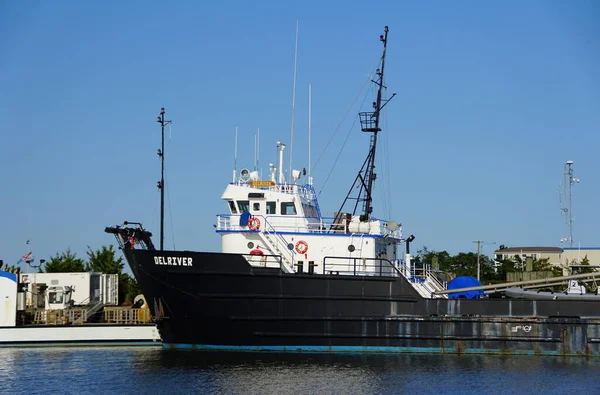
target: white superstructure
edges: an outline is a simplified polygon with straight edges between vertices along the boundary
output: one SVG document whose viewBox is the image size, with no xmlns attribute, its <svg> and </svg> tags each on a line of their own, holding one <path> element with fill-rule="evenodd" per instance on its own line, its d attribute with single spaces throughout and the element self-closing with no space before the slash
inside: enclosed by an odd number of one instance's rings
<svg viewBox="0 0 600 395">
<path fill-rule="evenodd" d="M 239 180 L 227 186 L 221 198 L 227 202 L 229 213 L 217 216 L 216 231 L 222 235 L 222 252 L 246 254 L 251 264 L 271 267 L 280 266 L 285 272 L 354 273 L 371 273 L 395 275 L 398 265 L 397 248 L 402 239 L 401 227 L 397 224 L 375 219 L 361 222 L 360 217 L 344 213 L 337 214 L 335 218 L 322 217 L 314 189 L 310 184 L 298 185 L 303 172 L 292 170 L 293 183 L 287 183 L 282 171 L 285 144 L 277 142 L 278 166 L 270 165 L 270 181 L 258 180 L 257 172 L 241 171 Z"/>
<path fill-rule="evenodd" d="M 302 273 L 404 276 L 411 279 L 410 258 L 401 260 L 397 249 L 404 240 L 400 224 L 373 218 L 364 221 L 361 216 L 338 212 L 333 218 L 322 217 L 314 187 L 310 183 L 300 185 L 305 172 L 292 170 L 292 182 L 287 183 L 282 172 L 284 144 L 277 142 L 278 166 L 270 165 L 269 180 L 258 180 L 258 173 L 243 169 L 238 180 L 228 185 L 221 197 L 227 204 L 228 213 L 217 215 L 216 230 L 222 237 L 221 252 L 243 254 L 251 265 L 263 267 L 279 267 L 286 273 Z M 422 287 L 421 282 L 413 282 L 416 287 Z M 423 291 L 431 296 L 432 292 L 438 289 Z"/>
<path fill-rule="evenodd" d="M 72 273 L 22 273 L 20 281 L 27 287 L 25 307 L 45 307 L 46 309 L 59 308 L 58 305 L 67 305 L 80 306 L 93 304 L 118 305 L 118 274 L 106 274 L 95 272 L 74 272 Z M 40 286 L 44 292 L 39 291 Z M 40 294 L 43 298 L 37 298 Z"/>
</svg>

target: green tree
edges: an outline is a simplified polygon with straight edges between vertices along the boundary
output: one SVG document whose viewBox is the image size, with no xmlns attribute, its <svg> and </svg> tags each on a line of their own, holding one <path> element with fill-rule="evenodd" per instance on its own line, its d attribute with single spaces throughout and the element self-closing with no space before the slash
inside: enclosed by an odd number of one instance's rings
<svg viewBox="0 0 600 395">
<path fill-rule="evenodd" d="M 434 260 L 433 258 L 436 256 L 439 267 L 441 271 L 445 271 L 449 261 L 451 257 L 447 251 L 438 252 L 434 250 L 430 250 L 425 246 L 420 250 L 418 250 L 416 255 L 412 258 L 414 262 L 419 262 L 427 264 L 432 264 Z"/>
<path fill-rule="evenodd" d="M 84 261 L 80 258 L 78 258 L 76 254 L 71 252 L 69 248 L 64 252 L 58 253 L 54 256 L 50 258 L 50 262 L 46 263 L 44 270 L 48 273 L 71 272 L 85 272 L 86 270 L 84 265 Z"/>
<path fill-rule="evenodd" d="M 437 252 L 433 250 L 429 250 L 425 245 L 422 249 L 418 250 L 416 255 L 413 257 L 412 261 L 416 263 L 421 263 L 430 265 L 435 268 L 438 273 L 444 281 L 449 281 L 453 278 L 452 274 L 447 271 L 448 262 L 450 258 L 449 252 L 445 251 Z"/>
<path fill-rule="evenodd" d="M 554 265 L 550 264 L 549 258 L 540 258 L 542 259 L 537 259 L 533 260 L 533 271 L 552 271 L 554 277 L 555 276 L 562 276 L 563 272 L 561 267 Z"/>
<path fill-rule="evenodd" d="M 587 268 L 579 267 L 572 270 L 572 274 L 581 274 L 590 273 L 594 272 L 598 270 L 598 268 L 591 267 Z M 579 263 L 574 259 L 570 264 L 567 262 L 568 265 L 573 265 L 590 266 L 590 262 L 588 256 L 587 258 L 587 254 Z M 596 281 L 589 283 L 585 283 L 586 289 L 587 287 L 588 292 L 593 292 L 593 293 L 597 292 L 598 285 Z"/>
<path fill-rule="evenodd" d="M 582 274 L 587 273 L 591 273 L 597 271 L 597 268 L 593 268 L 591 267 L 589 268 L 579 268 L 577 269 L 577 273 L 581 273 Z M 585 256 L 578 265 L 585 266 L 590 266 L 590 262 L 586 254 Z"/>
<path fill-rule="evenodd" d="M 124 268 L 123 258 L 121 256 L 117 259 L 115 255 L 116 253 L 111 244 L 109 247 L 103 246 L 97 250 L 93 250 L 88 246 L 87 256 L 88 254 L 88 262 L 86 266 L 87 271 L 92 270 L 96 272 L 100 272 L 106 274 L 120 274 Z"/>
<path fill-rule="evenodd" d="M 492 280 L 495 282 L 506 282 L 507 278 L 507 273 L 516 271 L 516 262 L 511 259 L 504 259 L 497 262 L 500 263 L 496 266 L 496 270 Z"/>
<path fill-rule="evenodd" d="M 481 284 L 490 284 L 500 282 L 498 279 L 498 275 L 496 267 L 494 261 L 490 258 L 486 256 L 480 255 L 481 268 L 480 273 Z"/>
<path fill-rule="evenodd" d="M 133 277 L 126 273 L 122 273 L 119 278 L 120 301 L 122 296 L 124 302 L 132 302 L 137 295 L 142 293 L 140 287 L 136 281 Z M 123 293 L 121 294 L 121 289 L 123 289 Z"/>
</svg>

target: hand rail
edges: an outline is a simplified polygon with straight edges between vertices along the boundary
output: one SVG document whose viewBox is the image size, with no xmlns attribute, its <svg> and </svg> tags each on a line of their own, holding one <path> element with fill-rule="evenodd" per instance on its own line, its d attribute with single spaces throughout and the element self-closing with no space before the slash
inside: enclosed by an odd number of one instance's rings
<svg viewBox="0 0 600 395">
<path fill-rule="evenodd" d="M 433 270 L 430 264 L 424 264 L 424 270 L 425 278 L 429 280 L 435 284 L 439 288 L 435 290 L 447 289 L 447 286 L 445 281 L 441 280 L 438 276 L 437 271 Z"/>
<path fill-rule="evenodd" d="M 279 246 L 281 251 L 282 250 L 286 251 L 288 256 L 287 258 L 290 262 L 292 273 L 294 270 L 294 255 L 292 251 L 288 247 L 289 244 L 285 238 L 279 233 L 275 229 L 269 222 L 266 217 L 263 217 L 265 224 L 264 232 L 267 234 L 273 235 L 278 238 L 281 243 L 284 247 Z"/>
<path fill-rule="evenodd" d="M 343 273 L 348 273 L 353 275 L 376 274 L 380 276 L 384 276 L 383 269 L 383 263 L 385 262 L 396 276 L 402 275 L 399 269 L 389 260 L 385 258 L 350 257 L 336 256 L 325 256 L 323 259 L 323 275 L 328 271 L 331 273 L 334 272 L 337 274 Z M 327 269 L 327 260 L 333 260 L 335 259 L 340 260 L 353 260 L 353 266 L 352 271 L 345 270 L 341 270 L 334 268 Z M 361 261 L 363 270 L 357 270 L 357 261 Z M 368 271 L 367 268 L 379 268 L 379 274 L 375 271 Z M 368 264 L 365 262 L 377 262 L 374 264 Z M 378 261 L 380 265 L 376 265 Z"/>
<path fill-rule="evenodd" d="M 266 222 L 270 219 L 285 220 L 301 220 L 303 224 L 291 224 L 277 225 L 278 230 L 287 229 L 291 232 L 301 232 L 325 234 L 335 233 L 350 234 L 346 230 L 346 225 L 345 220 L 341 221 L 339 217 L 321 217 L 292 215 L 278 216 L 272 215 L 252 214 L 256 217 L 263 218 Z M 218 214 L 216 226 L 217 231 L 222 230 L 244 230 L 238 225 L 236 225 L 235 219 L 240 217 L 242 214 Z M 377 234 L 385 235 L 396 238 L 401 237 L 399 229 L 393 231 L 388 228 L 389 222 L 384 220 L 372 219 L 380 222 L 379 230 Z"/>
</svg>

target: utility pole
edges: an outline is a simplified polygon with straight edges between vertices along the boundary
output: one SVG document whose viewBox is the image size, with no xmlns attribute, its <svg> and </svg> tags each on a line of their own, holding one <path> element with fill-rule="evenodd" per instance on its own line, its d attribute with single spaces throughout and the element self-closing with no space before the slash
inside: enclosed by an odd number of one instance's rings
<svg viewBox="0 0 600 395">
<path fill-rule="evenodd" d="M 473 243 L 477 243 L 477 280 L 480 281 L 480 255 L 481 245 L 484 244 L 496 244 L 496 242 L 487 242 L 480 240 L 476 240 L 478 241 L 473 241 Z"/>
<path fill-rule="evenodd" d="M 161 108 L 160 114 L 157 118 L 157 122 L 161 124 L 161 149 L 159 149 L 157 153 L 161 160 L 161 180 L 157 183 L 157 187 L 161 190 L 161 198 L 160 239 L 160 251 L 164 250 L 164 185 L 165 187 L 164 180 L 164 133 L 165 125 L 170 124 L 171 120 L 165 121 L 165 109 Z"/>
<path fill-rule="evenodd" d="M 567 219 L 566 219 L 568 230 L 568 237 L 560 240 L 561 242 L 565 241 L 569 243 L 569 247 L 572 248 L 573 246 L 573 236 L 572 227 L 573 223 L 572 212 L 572 188 L 575 183 L 579 183 L 580 179 L 573 176 L 574 172 L 572 166 L 575 163 L 571 160 L 568 160 L 564 167 L 564 187 L 565 189 L 564 194 L 567 201 L 567 207 L 562 207 L 562 198 L 561 201 L 561 212 L 567 215 Z"/>
</svg>

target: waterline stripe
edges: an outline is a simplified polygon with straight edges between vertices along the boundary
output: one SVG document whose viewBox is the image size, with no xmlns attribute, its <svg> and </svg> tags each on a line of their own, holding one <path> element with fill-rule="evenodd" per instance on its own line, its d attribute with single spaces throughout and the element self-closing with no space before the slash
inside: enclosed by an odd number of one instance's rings
<svg viewBox="0 0 600 395">
<path fill-rule="evenodd" d="M 468 348 L 463 348 L 459 349 L 450 347 L 449 348 L 429 347 L 403 347 L 381 346 L 280 346 L 276 345 L 254 346 L 218 345 L 194 344 L 168 343 L 163 343 L 163 348 L 182 349 L 187 349 L 211 351 L 229 351 L 248 352 L 265 351 L 288 352 L 339 353 L 415 353 L 438 354 L 491 354 L 514 355 L 551 355 L 555 356 L 562 355 L 559 351 L 551 350 L 512 350 L 510 351 L 498 349 Z"/>
</svg>

